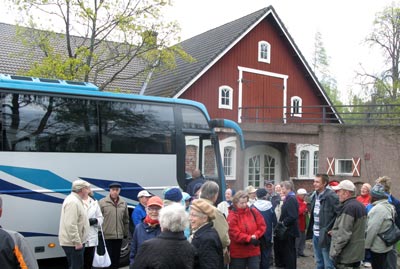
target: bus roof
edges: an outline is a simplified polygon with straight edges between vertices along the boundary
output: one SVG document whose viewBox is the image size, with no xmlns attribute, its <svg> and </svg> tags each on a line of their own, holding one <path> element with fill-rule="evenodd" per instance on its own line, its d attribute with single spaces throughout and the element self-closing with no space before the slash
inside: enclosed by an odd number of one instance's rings
<svg viewBox="0 0 400 269">
<path fill-rule="evenodd" d="M 21 76 L 17 76 L 4 74 L 0 74 L 0 88 L 13 89 L 34 92 L 56 93 L 79 96 L 98 97 L 119 99 L 132 100 L 136 100 L 154 102 L 180 104 L 194 106 L 202 110 L 209 121 L 210 119 L 205 106 L 201 103 L 192 100 L 171 98 L 141 95 L 125 93 L 121 93 L 102 91 L 96 86 L 94 84 L 87 82 L 69 81 L 63 80 L 38 78 Z"/>
</svg>

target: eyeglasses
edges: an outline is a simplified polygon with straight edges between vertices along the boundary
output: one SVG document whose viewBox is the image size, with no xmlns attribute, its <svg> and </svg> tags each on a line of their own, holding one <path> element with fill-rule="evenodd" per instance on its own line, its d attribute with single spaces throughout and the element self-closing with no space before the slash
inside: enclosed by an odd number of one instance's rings
<svg viewBox="0 0 400 269">
<path fill-rule="evenodd" d="M 150 212 L 156 212 L 162 209 L 158 207 L 147 207 L 147 210 Z"/>
</svg>

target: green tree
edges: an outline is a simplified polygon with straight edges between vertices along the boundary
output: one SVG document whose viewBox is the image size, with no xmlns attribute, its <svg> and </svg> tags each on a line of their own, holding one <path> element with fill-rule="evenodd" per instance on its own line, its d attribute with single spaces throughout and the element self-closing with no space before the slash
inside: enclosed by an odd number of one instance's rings
<svg viewBox="0 0 400 269">
<path fill-rule="evenodd" d="M 28 49 L 27 51 L 38 49 L 42 52 L 42 58 L 34 59 L 31 68 L 25 75 L 73 80 L 80 80 L 93 82 L 102 89 L 113 89 L 113 82 L 131 80 L 137 83 L 129 87 L 138 87 L 150 72 L 174 68 L 178 56 L 188 61 L 194 60 L 179 46 L 170 46 L 177 43 L 180 29 L 176 22 L 166 22 L 162 16 L 162 9 L 168 6 L 170 1 L 164 0 L 6 0 L 12 5 L 16 5 L 23 18 L 20 24 L 29 28 L 23 27 L 19 28 L 19 35 Z M 59 27 L 61 34 L 53 33 L 55 27 Z"/>
<path fill-rule="evenodd" d="M 390 6 L 386 7 L 381 11 L 376 14 L 373 24 L 373 29 L 364 42 L 372 48 L 376 48 L 380 50 L 382 54 L 381 64 L 382 68 L 379 72 L 371 72 L 364 69 L 358 73 L 359 83 L 363 91 L 364 98 L 358 100 L 368 107 L 368 116 L 370 119 L 381 120 L 381 122 L 389 122 L 393 123 L 393 120 L 397 121 L 400 110 L 398 106 L 400 103 L 399 97 L 400 77 L 399 71 L 400 51 L 400 8 L 394 3 Z"/>
<path fill-rule="evenodd" d="M 331 74 L 329 67 L 329 58 L 328 56 L 322 40 L 322 35 L 320 32 L 316 32 L 314 42 L 314 48 L 312 58 L 312 70 L 319 80 L 320 83 L 327 94 L 332 103 L 335 107 L 336 111 L 343 113 L 344 111 L 343 105 L 337 88 L 337 82 L 335 78 Z"/>
</svg>

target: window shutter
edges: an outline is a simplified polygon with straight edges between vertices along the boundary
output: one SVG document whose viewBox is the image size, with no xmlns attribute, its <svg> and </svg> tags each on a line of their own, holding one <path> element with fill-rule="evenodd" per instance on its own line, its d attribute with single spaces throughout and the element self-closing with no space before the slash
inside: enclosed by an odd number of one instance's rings
<svg viewBox="0 0 400 269">
<path fill-rule="evenodd" d="M 360 171 L 361 173 L 360 167 L 361 169 L 361 164 L 360 160 L 362 160 L 358 157 L 354 157 L 353 159 L 352 157 L 352 171 L 353 177 L 360 177 Z"/>
<path fill-rule="evenodd" d="M 335 175 L 335 158 L 331 157 L 328 157 L 327 160 L 327 174 L 328 176 L 332 176 Z"/>
</svg>

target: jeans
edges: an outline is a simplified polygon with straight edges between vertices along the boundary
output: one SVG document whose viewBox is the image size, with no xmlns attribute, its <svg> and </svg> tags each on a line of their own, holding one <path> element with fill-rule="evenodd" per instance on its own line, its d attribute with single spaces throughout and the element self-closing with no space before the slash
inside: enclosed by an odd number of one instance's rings
<svg viewBox="0 0 400 269">
<path fill-rule="evenodd" d="M 68 268 L 71 269 L 83 269 L 84 261 L 84 246 L 82 249 L 76 250 L 75 247 L 63 246 L 62 247 L 66 255 L 68 263 Z"/>
<path fill-rule="evenodd" d="M 313 238 L 313 244 L 315 259 L 316 265 L 315 269 L 334 269 L 333 261 L 330 259 L 329 254 L 329 247 L 325 248 L 320 248 L 318 245 L 319 237 L 318 237 L 314 235 Z"/>
<path fill-rule="evenodd" d="M 229 268 L 232 269 L 241 269 L 246 268 L 246 264 L 248 269 L 259 269 L 260 267 L 260 256 L 251 256 L 253 257 L 241 258 L 231 258 L 231 262 Z"/>
</svg>

